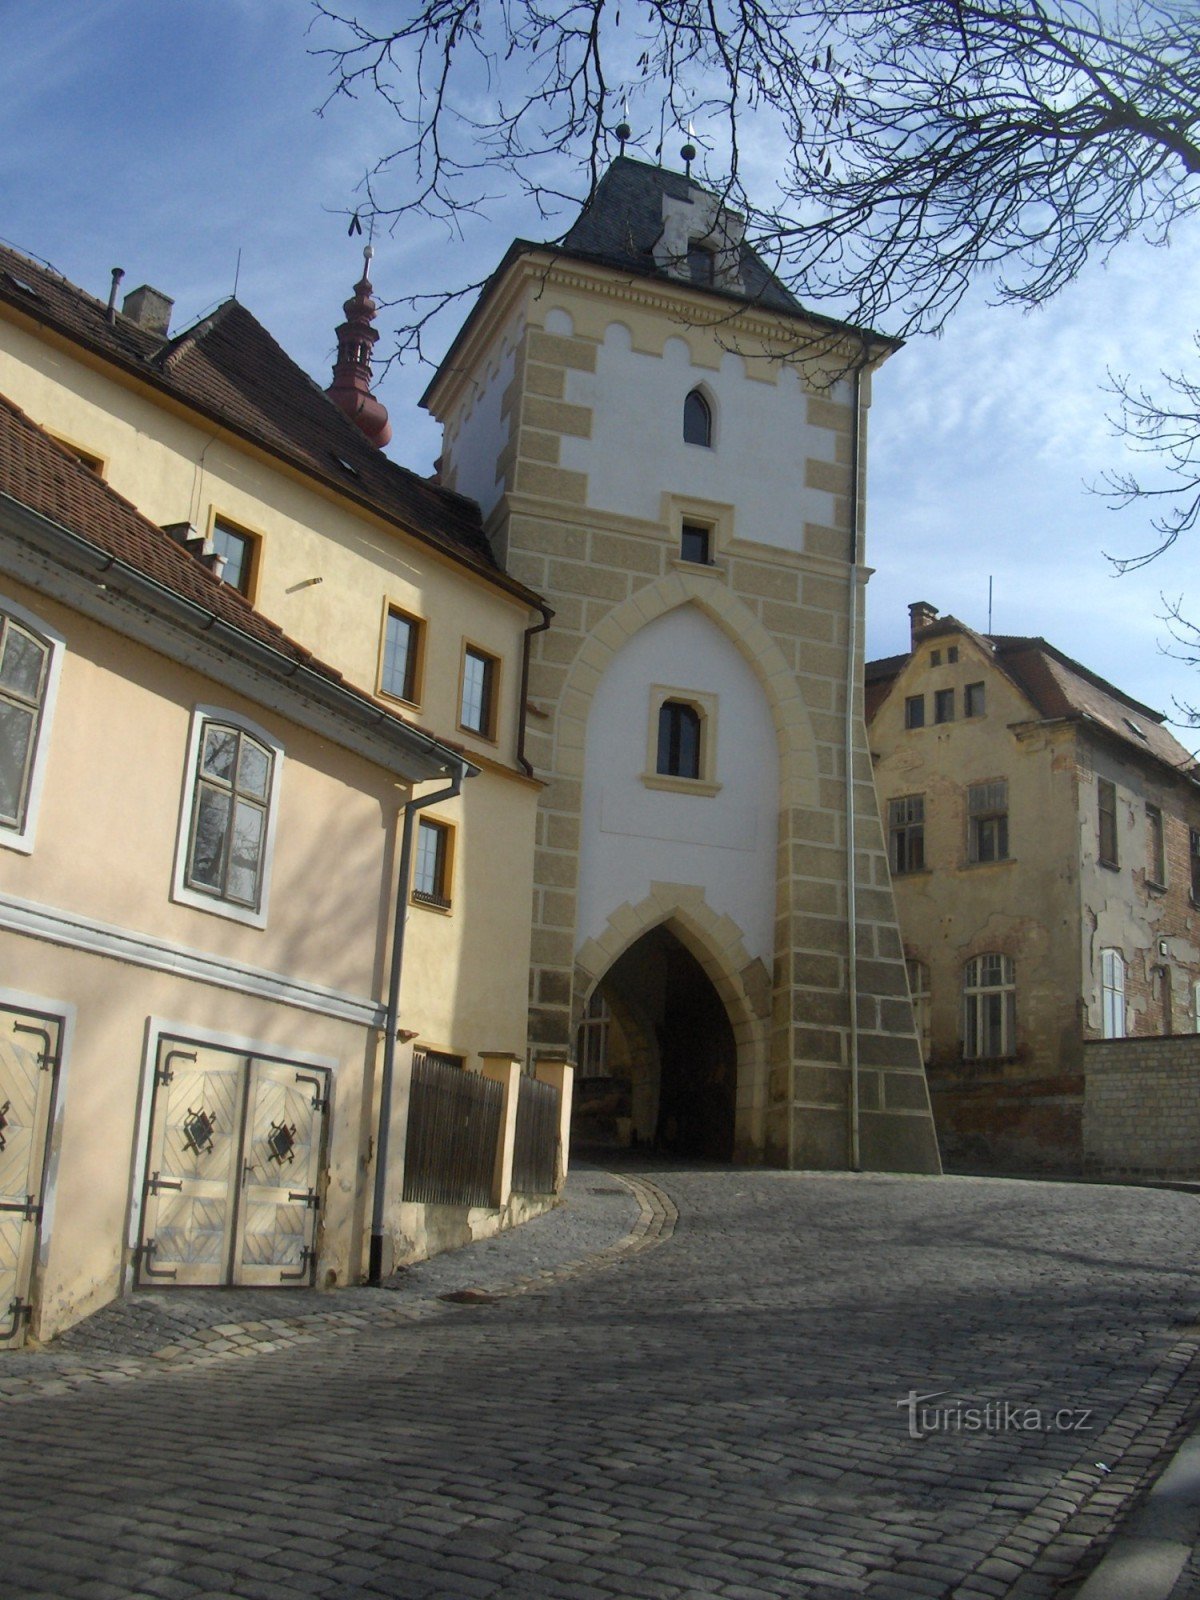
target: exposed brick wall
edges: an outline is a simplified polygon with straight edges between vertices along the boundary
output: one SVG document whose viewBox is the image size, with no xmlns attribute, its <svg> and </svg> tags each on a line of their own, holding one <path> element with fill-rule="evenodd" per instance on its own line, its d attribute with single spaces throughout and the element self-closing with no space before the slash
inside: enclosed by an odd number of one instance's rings
<svg viewBox="0 0 1200 1600">
<path fill-rule="evenodd" d="M 1127 1176 L 1193 1177 L 1200 1173 L 1200 1034 L 1169 1037 L 1147 1037 L 1088 1042 L 1084 1048 L 1085 1087 L 1083 1129 L 1085 1170 L 1096 1175 Z"/>
<path fill-rule="evenodd" d="M 1082 1124 L 1083 1080 L 1078 1074 L 1029 1078 L 980 1075 L 973 1083 L 964 1074 L 945 1076 L 930 1068 L 929 1084 L 937 1134 L 944 1164 L 949 1171 L 1076 1174 L 1081 1170 L 1083 1154 Z"/>
</svg>

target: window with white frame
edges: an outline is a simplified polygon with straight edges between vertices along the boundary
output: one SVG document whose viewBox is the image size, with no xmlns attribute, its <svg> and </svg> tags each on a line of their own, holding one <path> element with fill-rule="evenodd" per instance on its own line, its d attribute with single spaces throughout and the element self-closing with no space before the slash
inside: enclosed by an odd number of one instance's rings
<svg viewBox="0 0 1200 1600">
<path fill-rule="evenodd" d="M 257 556 L 258 542 L 255 536 L 219 519 L 214 519 L 210 537 L 214 550 L 225 559 L 221 575 L 224 581 L 248 598 L 251 593 Z"/>
<path fill-rule="evenodd" d="M 998 953 L 985 953 L 971 959 L 964 967 L 963 993 L 964 1009 L 963 1054 L 966 1060 L 1000 1059 L 1013 1055 L 1015 1047 L 1015 988 L 1014 965 L 1010 956 Z"/>
<path fill-rule="evenodd" d="M 218 710 L 201 709 L 195 713 L 188 762 L 190 779 L 182 813 L 174 897 L 182 902 L 260 926 L 265 925 L 271 860 L 283 755 L 282 746 L 263 730 Z"/>
<path fill-rule="evenodd" d="M 0 599 L 0 844 L 27 852 L 31 851 L 44 770 L 48 736 L 63 652 L 63 637 L 14 603 Z"/>
<path fill-rule="evenodd" d="M 1117 948 L 1102 948 L 1101 953 L 1102 1036 L 1106 1039 L 1117 1039 L 1125 1037 L 1125 990 L 1126 968 L 1122 953 Z"/>
</svg>

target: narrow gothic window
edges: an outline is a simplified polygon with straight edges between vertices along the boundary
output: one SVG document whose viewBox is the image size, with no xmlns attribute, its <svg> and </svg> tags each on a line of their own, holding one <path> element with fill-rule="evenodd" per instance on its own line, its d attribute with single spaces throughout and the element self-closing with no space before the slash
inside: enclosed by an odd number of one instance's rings
<svg viewBox="0 0 1200 1600">
<path fill-rule="evenodd" d="M 685 442 L 711 448 L 712 438 L 712 413 L 708 402 L 699 390 L 693 390 L 688 395 L 685 401 L 683 423 L 683 434 Z"/>
</svg>

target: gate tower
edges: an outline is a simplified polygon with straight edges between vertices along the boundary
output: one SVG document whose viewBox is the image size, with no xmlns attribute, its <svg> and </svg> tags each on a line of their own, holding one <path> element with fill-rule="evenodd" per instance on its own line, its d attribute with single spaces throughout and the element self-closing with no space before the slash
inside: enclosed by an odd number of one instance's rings
<svg viewBox="0 0 1200 1600">
<path fill-rule="evenodd" d="M 714 1121 L 726 1103 L 733 1156 L 793 1167 L 938 1171 L 938 1158 L 862 721 L 865 434 L 871 376 L 895 342 L 804 309 L 743 240 L 743 220 L 685 175 L 619 157 L 559 247 L 515 241 L 471 312 L 424 398 L 444 429 L 443 482 L 481 502 L 495 551 L 510 573 L 547 597 L 554 623 L 529 639 L 527 758 L 545 785 L 538 821 L 530 1037 L 535 1054 L 572 1052 L 581 1020 L 621 1059 L 583 1063 L 606 1070 L 623 1134 L 688 1149 L 714 1151 L 725 1138 Z M 707 1011 L 712 991 L 729 1022 Z"/>
</svg>

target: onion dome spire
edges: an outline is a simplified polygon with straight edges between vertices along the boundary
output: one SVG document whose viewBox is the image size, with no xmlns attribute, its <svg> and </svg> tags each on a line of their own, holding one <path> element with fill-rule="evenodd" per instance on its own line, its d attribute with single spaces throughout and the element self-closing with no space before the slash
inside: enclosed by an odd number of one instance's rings
<svg viewBox="0 0 1200 1600">
<path fill-rule="evenodd" d="M 346 319 L 336 330 L 338 349 L 332 382 L 325 392 L 332 401 L 354 422 L 370 443 L 381 448 L 391 440 L 392 432 L 386 408 L 370 392 L 372 374 L 371 353 L 380 333 L 372 326 L 378 309 L 373 297 L 369 271 L 374 248 L 368 244 L 364 250 L 363 276 L 355 286 L 353 296 L 343 304 Z"/>
</svg>

